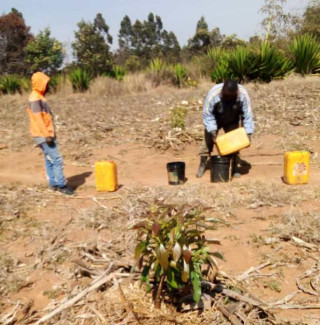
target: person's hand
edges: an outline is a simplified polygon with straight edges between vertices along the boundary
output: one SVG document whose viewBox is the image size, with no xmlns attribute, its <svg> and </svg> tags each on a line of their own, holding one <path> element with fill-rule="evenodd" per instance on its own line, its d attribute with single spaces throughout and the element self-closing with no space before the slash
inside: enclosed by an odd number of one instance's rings
<svg viewBox="0 0 320 325">
<path fill-rule="evenodd" d="M 216 142 L 217 132 L 216 131 L 212 131 L 211 133 L 212 139 L 214 143 Z"/>
<path fill-rule="evenodd" d="M 46 143 L 49 145 L 47 146 L 51 146 L 50 147 L 54 145 L 54 138 L 52 137 L 46 137 Z"/>
</svg>

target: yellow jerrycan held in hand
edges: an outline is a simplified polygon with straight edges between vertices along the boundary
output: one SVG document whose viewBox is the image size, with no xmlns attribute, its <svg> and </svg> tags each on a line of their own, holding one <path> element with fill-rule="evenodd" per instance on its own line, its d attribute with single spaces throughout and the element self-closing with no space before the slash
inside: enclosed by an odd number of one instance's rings
<svg viewBox="0 0 320 325">
<path fill-rule="evenodd" d="M 309 169 L 310 153 L 307 151 L 294 151 L 285 153 L 284 162 L 284 179 L 283 179 L 285 183 L 290 185 L 307 184 L 309 180 L 310 168 Z"/>
<path fill-rule="evenodd" d="M 242 127 L 241 127 L 226 133 L 216 138 L 216 144 L 219 152 L 221 156 L 229 155 L 249 146 L 250 145 L 250 141 L 248 137 L 244 128 Z"/>
<path fill-rule="evenodd" d="M 95 170 L 96 186 L 96 190 L 99 191 L 106 191 L 113 192 L 117 190 L 118 189 L 117 172 L 117 168 L 116 164 L 112 161 L 99 161 L 95 163 Z"/>
</svg>

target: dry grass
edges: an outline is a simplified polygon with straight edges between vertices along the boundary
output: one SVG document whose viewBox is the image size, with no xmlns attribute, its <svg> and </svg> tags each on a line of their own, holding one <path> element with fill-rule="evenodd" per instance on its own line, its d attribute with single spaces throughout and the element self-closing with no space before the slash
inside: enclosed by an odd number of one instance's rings
<svg viewBox="0 0 320 325">
<path fill-rule="evenodd" d="M 97 207 L 93 201 L 85 208 L 79 209 L 74 200 L 66 201 L 62 198 L 49 195 L 41 188 L 28 188 L 24 186 L 0 187 L 0 242 L 3 253 L 0 257 L 0 295 L 10 297 L 12 292 L 19 290 L 24 284 L 23 279 L 34 269 L 54 273 L 64 280 L 68 290 L 61 288 L 45 290 L 52 301 L 49 310 L 60 304 L 59 299 L 64 299 L 79 292 L 88 285 L 87 278 L 71 261 L 78 259 L 95 271 L 101 271 L 112 261 L 130 264 L 136 235 L 127 231 L 127 224 L 138 219 L 155 200 L 170 204 L 200 204 L 208 209 L 205 216 L 218 218 L 217 226 L 232 225 L 239 209 L 256 209 L 258 218 L 260 209 L 279 208 L 292 208 L 292 212 L 278 217 L 277 224 L 272 225 L 272 235 L 276 237 L 284 235 L 298 237 L 309 243 L 319 244 L 319 212 L 307 213 L 295 211 L 301 203 L 308 200 L 319 200 L 320 186 L 290 187 L 280 183 L 241 180 L 230 184 L 186 185 L 179 187 L 127 187 L 122 189 L 116 204 L 108 208 Z M 173 150 L 178 151 L 202 138 L 201 102 L 212 84 L 205 81 L 196 88 L 188 89 L 175 89 L 166 87 L 152 88 L 142 75 L 133 75 L 120 82 L 107 78 L 98 78 L 86 94 L 73 94 L 69 83 L 55 94 L 47 96 L 54 112 L 61 148 L 66 159 L 89 162 L 94 149 L 103 146 L 122 144 L 140 144 L 160 151 Z M 247 84 L 252 100 L 258 135 L 273 134 L 282 138 L 274 146 L 284 150 L 301 149 L 314 149 L 319 139 L 317 131 L 320 125 L 318 113 L 320 80 L 314 78 L 298 79 L 262 84 Z M 57 324 L 98 324 L 135 323 L 120 301 L 118 292 L 109 286 L 107 291 L 95 291 L 51 322 Z M 177 313 L 171 305 L 165 303 L 160 311 L 154 311 L 151 297 L 133 282 L 123 281 L 122 286 L 126 296 L 140 316 L 143 324 L 170 324 L 174 322 L 186 324 L 229 324 L 215 309 L 205 312 Z M 27 95 L 1 96 L 0 125 L 0 143 L 9 145 L 1 152 L 9 152 L 29 148 L 33 145 L 28 132 L 28 119 L 24 109 L 27 104 Z M 185 130 L 173 130 L 171 123 L 171 108 L 181 106 L 181 100 L 186 100 Z M 21 261 L 11 252 L 7 253 L 5 245 L 12 247 L 20 241 L 27 244 L 32 253 Z M 246 319 L 246 324 L 267 324 L 268 321 L 260 320 L 255 309 Z M 35 216 L 51 214 L 61 217 L 57 222 L 38 221 Z M 3 299 L 3 311 L 9 307 L 7 300 Z M 79 231 L 87 235 L 75 241 Z M 259 233 L 255 236 L 259 242 Z M 44 312 L 35 311 L 38 315 Z"/>
<path fill-rule="evenodd" d="M 277 223 L 271 226 L 271 234 L 276 235 L 280 237 L 285 237 L 290 238 L 294 236 L 304 241 L 309 243 L 313 243 L 319 245 L 320 241 L 320 216 L 319 212 L 311 212 L 307 213 L 302 211 L 291 211 L 283 215 Z"/>
<path fill-rule="evenodd" d="M 178 89 L 162 86 L 154 89 L 143 74 L 129 75 L 121 82 L 105 77 L 96 78 L 86 94 L 72 94 L 70 85 L 67 80 L 55 95 L 48 95 L 48 101 L 51 105 L 55 116 L 58 134 L 62 146 L 72 157 L 76 158 L 86 151 L 90 156 L 90 149 L 101 144 L 131 142 L 147 144 L 151 147 L 161 151 L 171 149 L 179 151 L 189 144 L 202 138 L 202 121 L 201 116 L 202 104 L 199 100 L 203 101 L 207 92 L 212 85 L 207 82 L 201 82 L 197 88 Z M 317 132 L 320 125 L 320 120 L 318 115 L 320 98 L 319 91 L 320 79 L 312 77 L 302 79 L 295 78 L 283 81 L 274 81 L 269 84 L 250 84 L 246 85 L 252 100 L 257 134 L 272 134 L 281 136 L 281 140 L 274 145 L 284 150 L 307 149 L 314 150 L 314 145 L 319 139 Z M 2 105 L 0 114 L 1 144 L 7 144 L 10 150 L 17 150 L 31 145 L 32 141 L 28 133 L 28 118 L 21 108 L 27 107 L 27 95 L 1 96 Z M 182 99 L 189 102 L 185 107 L 187 114 L 185 120 L 185 131 L 172 130 L 171 119 L 171 108 L 181 105 Z"/>
</svg>

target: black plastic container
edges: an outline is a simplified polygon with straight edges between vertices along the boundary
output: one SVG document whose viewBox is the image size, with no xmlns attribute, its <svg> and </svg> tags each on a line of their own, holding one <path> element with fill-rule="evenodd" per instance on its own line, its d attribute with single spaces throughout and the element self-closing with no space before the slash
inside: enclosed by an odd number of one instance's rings
<svg viewBox="0 0 320 325">
<path fill-rule="evenodd" d="M 185 183 L 185 162 L 169 162 L 171 163 L 167 163 L 168 181 L 170 185 L 180 185 L 184 183 Z"/>
<path fill-rule="evenodd" d="M 228 182 L 231 180 L 232 176 L 232 167 L 233 157 L 231 156 L 212 156 L 211 159 L 211 182 L 215 183 L 220 182 Z"/>
</svg>

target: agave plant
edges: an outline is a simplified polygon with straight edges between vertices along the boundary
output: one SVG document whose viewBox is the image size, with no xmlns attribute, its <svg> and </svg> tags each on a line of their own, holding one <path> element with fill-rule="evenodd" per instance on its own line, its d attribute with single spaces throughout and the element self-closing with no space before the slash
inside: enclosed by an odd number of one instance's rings
<svg viewBox="0 0 320 325">
<path fill-rule="evenodd" d="M 194 301 L 199 302 L 201 295 L 201 279 L 204 278 L 203 270 L 203 266 L 207 265 L 208 271 L 211 275 L 215 274 L 217 269 L 217 263 L 213 256 L 223 258 L 219 252 L 211 253 L 206 245 L 206 241 L 204 234 L 204 229 L 213 229 L 215 228 L 207 224 L 203 215 L 203 210 L 196 207 L 185 206 L 178 208 L 172 206 L 154 204 L 145 214 L 143 220 L 130 228 L 138 230 L 138 242 L 135 249 L 135 257 L 137 265 L 142 272 L 142 280 L 150 289 L 150 282 L 152 277 L 154 283 L 158 286 L 155 302 L 155 307 L 160 308 L 160 295 L 163 283 L 165 283 L 168 290 L 173 291 L 181 289 L 188 286 L 192 288 Z M 213 277 L 209 280 L 213 281 Z"/>
<path fill-rule="evenodd" d="M 228 60 L 228 67 L 230 71 L 232 76 L 240 82 L 244 82 L 249 70 L 250 52 L 250 50 L 246 47 L 242 46 L 238 46 L 235 50 L 230 53 Z"/>
<path fill-rule="evenodd" d="M 83 92 L 89 89 L 91 78 L 90 73 L 80 68 L 78 68 L 70 73 L 69 76 L 69 80 L 71 81 L 73 89 L 76 92 Z"/>
<path fill-rule="evenodd" d="M 268 44 L 270 43 L 263 42 L 260 48 L 252 49 L 250 53 L 250 59 L 249 57 L 250 67 L 247 73 L 249 79 L 257 79 L 264 82 L 269 82 L 274 79 L 280 79 L 284 78 L 293 71 L 293 66 L 290 60 L 283 54 L 272 45 Z"/>
<path fill-rule="evenodd" d="M 230 57 L 230 53 L 226 50 L 219 48 L 215 48 L 213 49 L 209 49 L 207 53 L 207 57 L 208 56 L 211 63 L 212 69 L 211 77 L 212 81 L 217 83 L 222 82 L 227 79 L 229 79 L 233 77 L 232 72 L 229 65 Z"/>
<path fill-rule="evenodd" d="M 22 88 L 22 79 L 14 75 L 5 75 L 7 76 L 3 76 L 0 80 L 0 92 L 3 94 L 10 94 L 21 93 Z"/>
<path fill-rule="evenodd" d="M 154 85 L 157 86 L 164 83 L 170 82 L 172 78 L 172 72 L 170 76 L 170 72 L 166 63 L 160 58 L 156 58 L 151 61 L 151 62 L 148 69 L 149 75 Z"/>
<path fill-rule="evenodd" d="M 152 72 L 157 73 L 159 73 L 163 71 L 167 68 L 166 63 L 160 58 L 156 58 L 152 60 L 149 66 L 149 70 Z"/>
<path fill-rule="evenodd" d="M 183 66 L 183 65 L 179 63 L 173 66 L 174 76 L 174 82 L 179 88 L 182 87 L 187 77 L 187 73 L 186 70 Z"/>
<path fill-rule="evenodd" d="M 124 67 L 116 65 L 115 67 L 114 65 L 113 71 L 113 75 L 116 80 L 121 81 L 122 81 L 125 75 L 126 75 L 126 71 Z"/>
<path fill-rule="evenodd" d="M 290 50 L 293 56 L 293 62 L 296 72 L 297 72 L 303 75 L 311 74 L 320 70 L 320 43 L 315 37 L 311 35 L 305 34 L 306 35 L 299 36 L 294 39 L 292 45 L 290 46 Z"/>
</svg>

